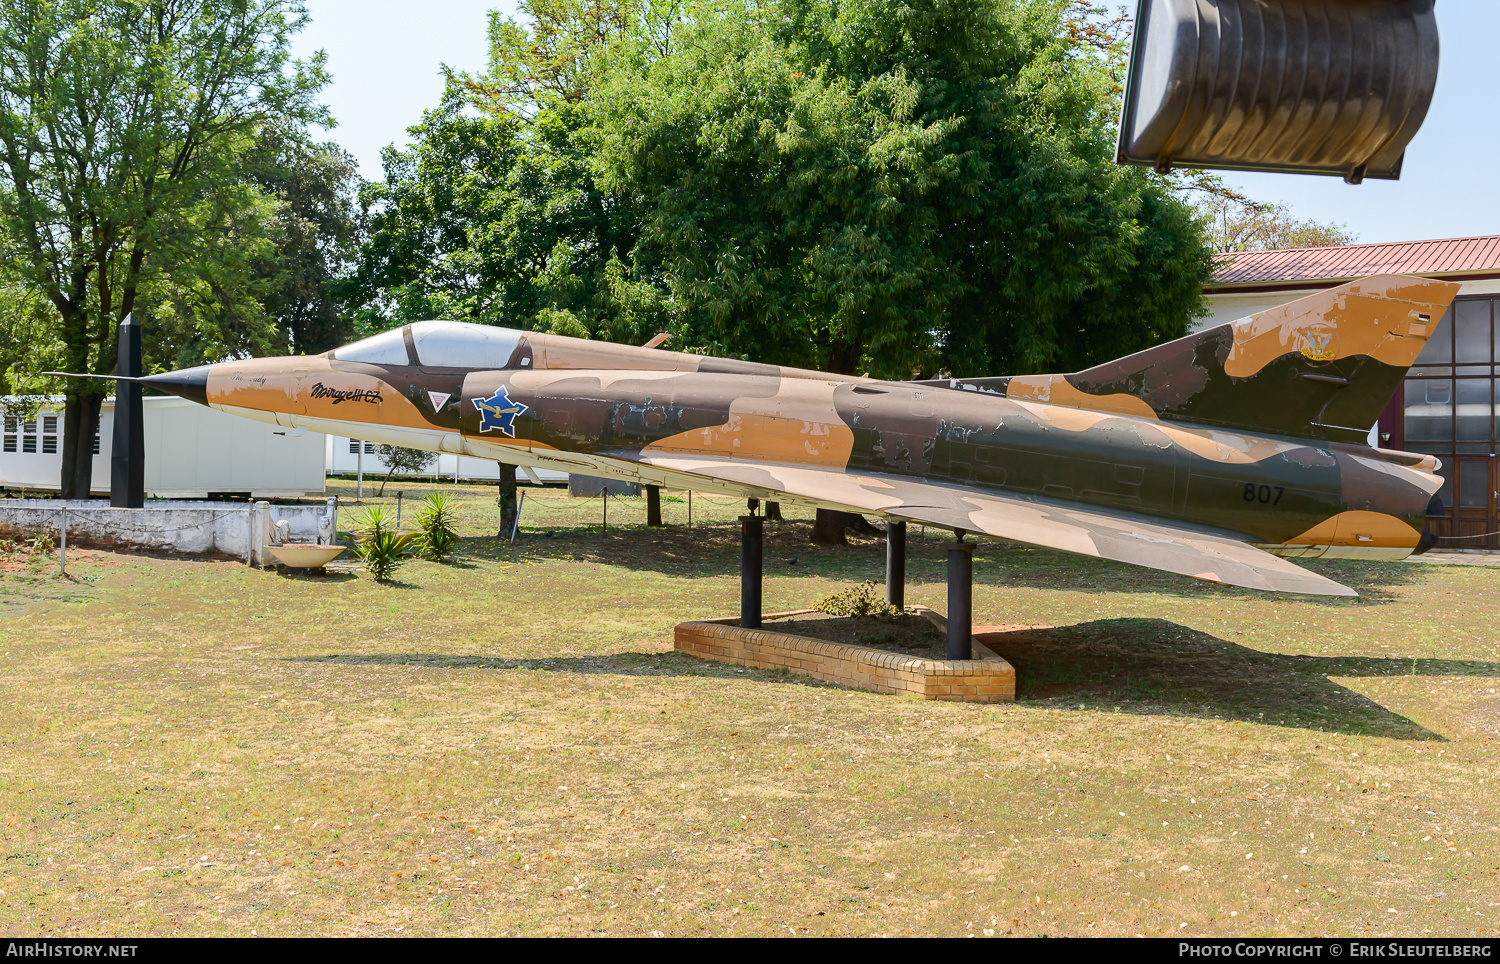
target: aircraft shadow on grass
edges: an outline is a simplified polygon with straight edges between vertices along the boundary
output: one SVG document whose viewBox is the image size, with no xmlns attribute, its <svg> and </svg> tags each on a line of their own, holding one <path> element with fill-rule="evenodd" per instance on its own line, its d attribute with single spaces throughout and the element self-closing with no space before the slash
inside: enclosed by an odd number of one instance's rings
<svg viewBox="0 0 1500 964">
<path fill-rule="evenodd" d="M 1164 619 L 1102 619 L 1070 626 L 984 635 L 985 643 L 1016 666 L 1018 698 L 1123 712 L 1220 718 L 1357 735 L 1418 740 L 1444 740 L 1443 736 L 1335 681 L 1339 678 L 1400 677 L 1500 677 L 1500 663 L 1449 659 L 1298 655 L 1262 652 Z"/>
<path fill-rule="evenodd" d="M 1349 656 L 1312 656 L 1265 653 L 1161 619 L 1111 619 L 1053 628 L 983 635 L 985 643 L 1016 666 L 1018 699 L 1059 709 L 1232 720 L 1312 730 L 1410 740 L 1443 740 L 1447 738 L 1337 682 L 1333 678 L 1424 676 L 1433 677 L 1500 677 L 1500 663 L 1424 658 L 1402 659 Z M 405 666 L 424 669 L 520 670 L 637 676 L 708 676 L 763 679 L 828 686 L 806 677 L 741 668 L 672 653 L 620 653 L 597 656 L 514 659 L 439 653 L 333 654 L 297 658 L 290 661 L 359 666 Z"/>
</svg>

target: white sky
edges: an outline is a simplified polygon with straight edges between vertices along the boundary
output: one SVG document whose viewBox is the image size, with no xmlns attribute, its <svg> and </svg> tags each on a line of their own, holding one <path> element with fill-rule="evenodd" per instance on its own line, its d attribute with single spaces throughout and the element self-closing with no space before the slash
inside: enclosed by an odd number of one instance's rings
<svg viewBox="0 0 1500 964">
<path fill-rule="evenodd" d="M 1400 182 L 1369 181 L 1352 187 L 1335 178 L 1288 175 L 1225 174 L 1227 180 L 1258 200 L 1287 202 L 1298 216 L 1345 224 L 1364 242 L 1397 241 L 1500 233 L 1500 194 L 1496 174 L 1500 152 L 1500 60 L 1493 38 L 1500 36 L 1500 3 L 1495 0 L 1441 0 L 1436 4 L 1443 54 L 1437 90 L 1423 127 L 1408 149 Z M 339 125 L 331 136 L 359 159 L 364 177 L 380 178 L 379 150 L 392 143 L 407 144 L 406 128 L 418 122 L 423 110 L 436 105 L 443 88 L 439 64 L 470 70 L 482 68 L 486 58 L 486 10 L 499 9 L 514 13 L 514 0 L 306 0 L 314 23 L 298 40 L 299 53 L 326 50 L 333 82 L 324 95 Z"/>
</svg>

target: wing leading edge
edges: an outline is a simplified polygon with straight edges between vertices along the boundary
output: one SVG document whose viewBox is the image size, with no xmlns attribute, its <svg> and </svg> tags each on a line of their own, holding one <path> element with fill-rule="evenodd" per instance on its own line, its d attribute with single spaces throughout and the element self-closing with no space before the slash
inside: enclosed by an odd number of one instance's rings
<svg viewBox="0 0 1500 964">
<path fill-rule="evenodd" d="M 1084 508 L 1036 497 L 1003 494 L 882 474 L 854 474 L 808 466 L 791 466 L 646 452 L 619 456 L 669 472 L 706 477 L 735 486 L 752 495 L 779 494 L 810 502 L 947 528 L 956 528 L 1024 543 L 1171 572 L 1200 579 L 1261 590 L 1337 596 L 1357 596 L 1354 590 L 1258 549 L 1232 534 L 1178 523 L 1169 523 L 1101 506 Z"/>
</svg>

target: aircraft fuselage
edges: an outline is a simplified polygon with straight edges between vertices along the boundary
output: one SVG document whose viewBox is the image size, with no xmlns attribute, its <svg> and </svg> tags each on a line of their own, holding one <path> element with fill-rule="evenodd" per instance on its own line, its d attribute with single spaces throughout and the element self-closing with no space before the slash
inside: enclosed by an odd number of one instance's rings
<svg viewBox="0 0 1500 964">
<path fill-rule="evenodd" d="M 343 359 L 337 354 L 228 362 L 203 368 L 203 402 L 228 412 L 292 427 L 498 461 L 704 489 L 716 484 L 652 461 L 656 457 L 743 460 L 768 476 L 800 467 L 834 468 L 876 488 L 895 477 L 1115 509 L 1233 532 L 1280 555 L 1402 558 L 1419 545 L 1430 499 L 1441 484 L 1430 457 L 1347 444 L 1283 438 L 927 385 L 857 379 L 614 345 L 598 345 L 598 358 L 568 358 L 569 367 L 539 367 L 539 350 L 569 339 L 514 333 L 517 343 L 504 368 L 477 370 L 454 366 Z M 817 505 L 819 500 L 788 496 L 767 483 L 763 497 Z M 753 471 L 729 490 L 756 489 Z M 610 367 L 574 368 L 594 361 Z"/>
</svg>

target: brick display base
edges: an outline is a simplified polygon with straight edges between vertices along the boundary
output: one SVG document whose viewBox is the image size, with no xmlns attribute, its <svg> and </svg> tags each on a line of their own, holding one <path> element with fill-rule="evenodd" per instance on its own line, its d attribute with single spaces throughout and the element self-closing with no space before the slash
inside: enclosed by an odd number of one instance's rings
<svg viewBox="0 0 1500 964">
<path fill-rule="evenodd" d="M 908 694 L 936 700 L 983 702 L 1004 702 L 1015 700 L 1015 670 L 1011 664 L 977 644 L 975 653 L 985 658 L 966 660 L 936 660 L 913 657 L 865 646 L 830 642 L 763 629 L 751 630 L 717 621 L 682 622 L 675 627 L 675 648 L 692 656 L 764 669 L 782 669 L 855 688 L 878 692 Z"/>
</svg>

